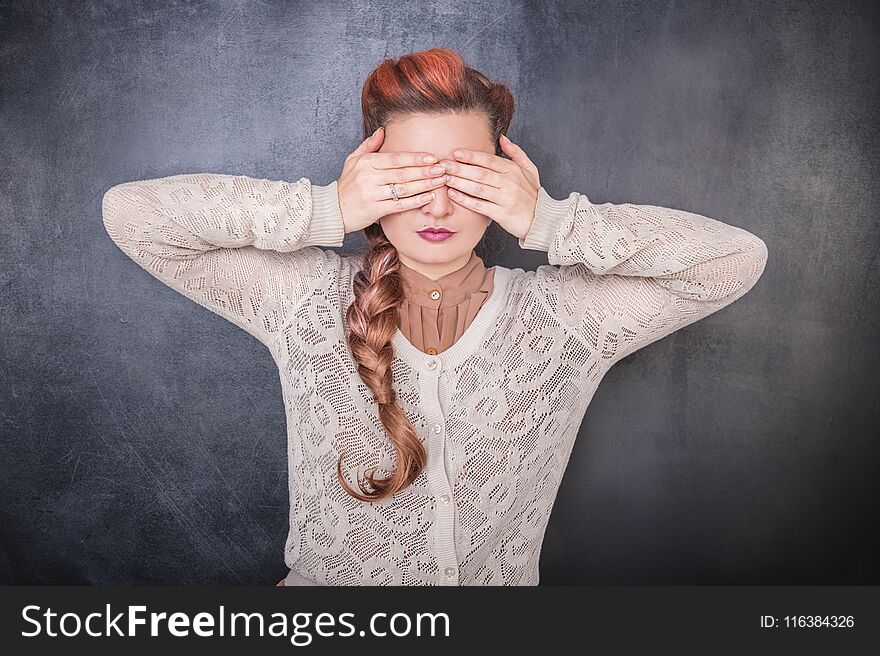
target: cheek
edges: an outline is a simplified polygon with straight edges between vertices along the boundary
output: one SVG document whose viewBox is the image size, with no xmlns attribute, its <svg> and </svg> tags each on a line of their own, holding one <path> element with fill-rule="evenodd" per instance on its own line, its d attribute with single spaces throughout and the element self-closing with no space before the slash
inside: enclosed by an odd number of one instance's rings
<svg viewBox="0 0 880 656">
<path fill-rule="evenodd" d="M 405 225 L 406 221 L 402 214 L 392 214 L 381 217 L 380 222 L 384 232 L 388 235 L 399 232 L 402 230 Z"/>
<path fill-rule="evenodd" d="M 463 217 L 465 217 L 468 226 L 475 230 L 484 230 L 489 223 L 489 217 L 483 214 L 474 211 L 468 208 L 460 208 Z"/>
<path fill-rule="evenodd" d="M 482 235 L 487 229 L 491 222 L 489 218 L 485 215 L 474 212 L 471 211 L 465 224 L 469 234 Z"/>
<path fill-rule="evenodd" d="M 386 237 L 395 245 L 399 247 L 404 246 L 410 238 L 417 236 L 412 233 L 410 226 L 412 219 L 407 219 L 405 214 L 395 214 L 383 216 L 380 220 L 381 226 Z"/>
</svg>

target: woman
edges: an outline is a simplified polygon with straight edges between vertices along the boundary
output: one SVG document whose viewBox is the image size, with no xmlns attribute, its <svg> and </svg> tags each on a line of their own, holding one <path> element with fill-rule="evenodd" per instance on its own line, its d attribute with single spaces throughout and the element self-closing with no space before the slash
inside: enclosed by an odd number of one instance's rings
<svg viewBox="0 0 880 656">
<path fill-rule="evenodd" d="M 287 414 L 290 527 L 284 550 L 288 574 L 279 585 L 536 585 L 542 537 L 584 413 L 603 375 L 621 358 L 730 304 L 748 291 L 762 275 L 768 254 L 764 241 L 747 231 L 694 213 L 648 205 L 594 203 L 578 191 L 559 201 L 548 195 L 528 154 L 505 137 L 514 109 L 510 91 L 470 68 L 450 49 L 433 49 L 382 62 L 365 83 L 362 99 L 365 141 L 347 157 L 339 179 L 325 186 L 209 173 L 177 175 L 116 185 L 103 198 L 106 231 L 125 253 L 162 282 L 251 333 L 269 348 L 279 368 Z M 534 271 L 484 266 L 474 249 L 493 220 L 525 249 L 546 251 L 549 263 Z M 367 251 L 353 257 L 337 255 L 345 234 L 360 230 L 366 236 Z M 451 237 L 423 235 L 425 229 L 446 229 Z"/>
</svg>

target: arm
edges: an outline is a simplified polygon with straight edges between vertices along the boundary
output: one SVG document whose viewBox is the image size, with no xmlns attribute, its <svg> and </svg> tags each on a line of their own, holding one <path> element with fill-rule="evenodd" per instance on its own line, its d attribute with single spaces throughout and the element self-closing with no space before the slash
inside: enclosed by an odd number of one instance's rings
<svg viewBox="0 0 880 656">
<path fill-rule="evenodd" d="M 199 173 L 120 183 L 106 191 L 102 202 L 103 222 L 108 235 L 125 254 L 158 280 L 250 333 L 268 346 L 280 328 L 281 308 L 296 303 L 326 281 L 330 270 L 337 267 L 340 255 L 315 245 L 342 246 L 344 237 L 343 221 L 338 201 L 336 180 L 327 186 L 312 185 L 306 177 L 294 182 L 264 180 L 238 175 Z"/>
<path fill-rule="evenodd" d="M 573 191 L 565 200 L 552 199 L 541 186 L 532 225 L 519 244 L 521 248 L 547 251 L 550 266 L 538 267 L 537 280 L 557 315 L 595 348 L 610 365 L 637 350 L 734 302 L 748 291 L 762 275 L 768 254 L 764 241 L 748 231 L 695 213 L 649 205 L 593 203 L 584 195 Z"/>
</svg>

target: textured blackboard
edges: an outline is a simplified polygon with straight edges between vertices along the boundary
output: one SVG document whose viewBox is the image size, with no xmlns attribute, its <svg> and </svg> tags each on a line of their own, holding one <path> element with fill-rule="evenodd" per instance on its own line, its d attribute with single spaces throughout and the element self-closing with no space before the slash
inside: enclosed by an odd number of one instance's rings
<svg viewBox="0 0 880 656">
<path fill-rule="evenodd" d="M 878 583 L 878 298 L 878 13 L 867 3 L 783 2 L 467 2 L 438 3 L 335 2 L 24 2 L 0 4 L 0 226 L 0 476 L 0 583 L 249 583 L 271 586 L 287 572 L 281 557 L 287 529 L 285 421 L 275 363 L 260 342 L 155 281 L 122 254 L 104 233 L 99 209 L 103 192 L 118 182 L 199 170 L 328 183 L 338 175 L 344 157 L 361 138 L 359 94 L 365 75 L 384 57 L 435 46 L 456 47 L 471 65 L 510 85 L 518 104 L 510 133 L 540 168 L 543 185 L 558 199 L 576 190 L 595 201 L 646 203 L 695 211 L 751 230 L 768 244 L 769 262 L 763 278 L 742 301 L 627 358 L 607 374 L 587 413 L 545 537 L 541 583 L 702 583 L 767 584 Z M 493 263 L 532 268 L 547 261 L 509 238 Z"/>
</svg>

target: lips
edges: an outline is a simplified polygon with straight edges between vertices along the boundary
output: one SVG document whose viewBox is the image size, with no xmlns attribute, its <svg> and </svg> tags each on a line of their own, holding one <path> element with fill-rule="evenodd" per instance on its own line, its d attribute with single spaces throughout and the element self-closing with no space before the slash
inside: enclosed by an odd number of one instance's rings
<svg viewBox="0 0 880 656">
<path fill-rule="evenodd" d="M 420 233 L 443 234 L 454 234 L 451 230 L 443 229 L 428 228 L 418 231 Z"/>
</svg>

